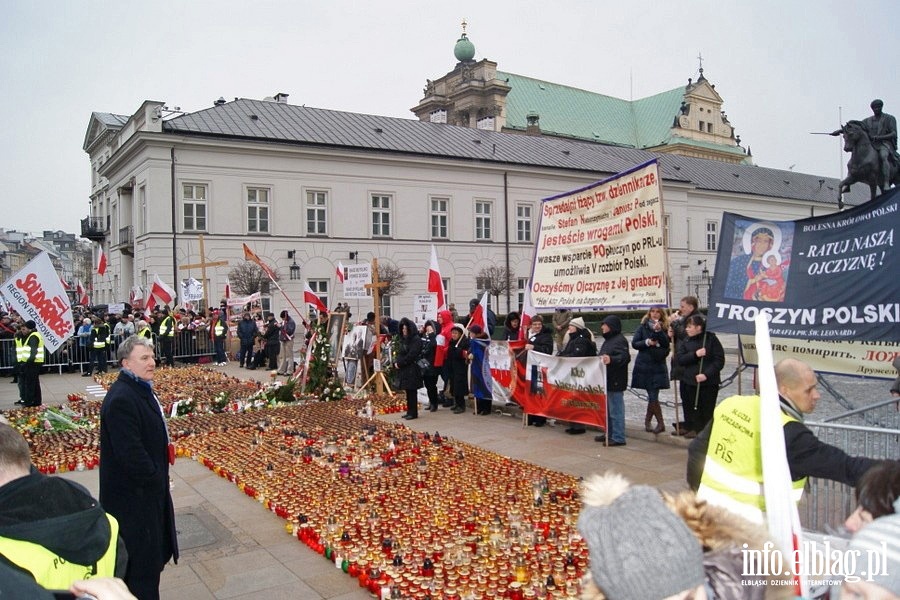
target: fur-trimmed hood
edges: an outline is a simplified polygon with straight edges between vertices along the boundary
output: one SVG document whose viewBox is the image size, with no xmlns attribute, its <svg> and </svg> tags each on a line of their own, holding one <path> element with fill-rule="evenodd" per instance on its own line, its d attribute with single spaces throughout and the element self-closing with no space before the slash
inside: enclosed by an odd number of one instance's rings
<svg viewBox="0 0 900 600">
<path fill-rule="evenodd" d="M 690 490 L 676 494 L 661 493 L 664 502 L 672 512 L 683 520 L 703 548 L 708 593 L 712 591 L 711 600 L 777 600 L 793 598 L 790 586 L 740 586 L 743 544 L 748 544 L 748 549 L 761 550 L 770 538 L 765 528 L 717 506 L 710 505 Z M 621 475 L 611 472 L 604 475 L 592 475 L 582 483 L 582 499 L 585 507 L 600 507 L 608 505 L 617 499 L 631 487 L 631 483 Z M 588 571 L 583 581 L 581 600 L 606 600 L 607 596 L 601 591 Z M 666 567 L 648 565 L 647 578 L 655 577 L 654 569 L 662 569 Z M 737 575 L 737 585 L 733 585 Z"/>
</svg>

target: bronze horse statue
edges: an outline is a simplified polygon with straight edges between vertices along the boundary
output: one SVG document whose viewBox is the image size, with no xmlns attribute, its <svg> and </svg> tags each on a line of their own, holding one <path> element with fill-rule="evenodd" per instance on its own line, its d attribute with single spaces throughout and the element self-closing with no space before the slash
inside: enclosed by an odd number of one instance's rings
<svg viewBox="0 0 900 600">
<path fill-rule="evenodd" d="M 864 123 L 857 120 L 850 120 L 841 130 L 844 141 L 844 151 L 852 153 L 848 165 L 848 176 L 840 182 L 838 202 L 839 209 L 843 209 L 842 194 L 850 191 L 850 186 L 855 183 L 865 183 L 869 185 L 871 192 L 871 200 L 876 197 L 878 188 L 883 193 L 887 191 L 884 187 L 885 178 L 882 171 L 880 158 L 869 137 Z M 890 172 L 888 180 L 894 185 L 900 186 L 900 167 L 893 157 L 890 161 Z"/>
</svg>

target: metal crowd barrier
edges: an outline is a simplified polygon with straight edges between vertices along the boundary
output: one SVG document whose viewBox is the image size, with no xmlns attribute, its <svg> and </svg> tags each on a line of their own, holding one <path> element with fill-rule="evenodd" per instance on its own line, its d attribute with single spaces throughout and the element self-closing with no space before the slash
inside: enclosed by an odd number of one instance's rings
<svg viewBox="0 0 900 600">
<path fill-rule="evenodd" d="M 72 337 L 53 353 L 45 352 L 44 370 L 58 373 L 84 371 L 89 367 L 91 361 L 90 346 L 82 346 L 78 337 Z M 175 360 L 185 363 L 205 363 L 210 361 L 214 351 L 213 344 L 206 330 L 196 332 L 179 332 L 174 338 L 173 355 Z M 7 375 L 13 372 L 16 364 L 14 339 L 0 340 L 0 373 Z M 121 339 L 113 335 L 112 344 L 107 347 L 107 368 L 116 365 L 116 352 Z M 152 337 L 155 348 L 157 361 L 160 359 L 160 349 L 155 333 Z"/>
<path fill-rule="evenodd" d="M 851 456 L 863 456 L 875 459 L 890 459 L 897 460 L 900 455 L 900 429 L 897 425 L 899 418 L 896 407 L 897 399 L 893 398 L 831 418 L 828 422 L 806 422 L 808 426 L 820 441 L 838 447 Z M 855 493 L 852 487 L 829 480 L 817 478 L 810 478 L 804 498 L 800 505 L 801 522 L 806 529 L 825 532 L 838 529 L 856 506 Z M 872 424 L 835 423 L 837 419 L 861 422 L 871 422 Z"/>
</svg>

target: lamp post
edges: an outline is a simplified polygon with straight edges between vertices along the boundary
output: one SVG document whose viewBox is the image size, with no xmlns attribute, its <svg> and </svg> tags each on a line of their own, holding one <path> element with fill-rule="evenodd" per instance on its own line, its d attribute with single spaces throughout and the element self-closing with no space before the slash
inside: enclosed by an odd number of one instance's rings
<svg viewBox="0 0 900 600">
<path fill-rule="evenodd" d="M 295 258 L 296 252 L 295 250 L 289 250 L 288 253 L 288 258 L 292 259 L 292 263 L 289 267 L 289 276 L 290 280 L 299 280 L 301 276 L 301 271 L 300 267 L 297 263 Z"/>
<path fill-rule="evenodd" d="M 706 290 L 706 306 L 709 307 L 709 297 L 711 285 L 711 281 L 710 272 L 707 265 L 707 260 L 703 259 L 697 262 L 698 265 L 702 264 L 703 266 L 701 273 L 700 280 L 700 286 L 704 286 Z M 699 288 L 698 290 L 698 297 L 699 295 Z"/>
</svg>

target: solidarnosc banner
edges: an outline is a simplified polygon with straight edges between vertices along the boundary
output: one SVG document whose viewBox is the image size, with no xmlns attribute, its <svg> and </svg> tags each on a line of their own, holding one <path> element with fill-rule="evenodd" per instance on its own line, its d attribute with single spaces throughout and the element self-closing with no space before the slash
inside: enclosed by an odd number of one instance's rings
<svg viewBox="0 0 900 600">
<path fill-rule="evenodd" d="M 74 332 L 73 317 L 68 297 L 54 268 L 47 252 L 41 252 L 2 285 L 2 293 L 11 307 L 15 310 L 26 320 L 34 320 L 49 353 L 54 353 Z"/>
<path fill-rule="evenodd" d="M 644 306 L 665 306 L 667 301 L 666 251 L 663 242 L 662 228 L 663 214 L 657 161 L 653 160 L 613 177 L 565 194 L 543 200 L 530 288 L 532 303 L 537 308 L 605 309 Z"/>
<path fill-rule="evenodd" d="M 767 221 L 724 212 L 714 280 L 710 292 L 709 329 L 732 333 L 753 334 L 756 315 L 762 313 L 767 317 L 772 337 L 803 339 L 900 342 L 900 255 L 895 238 L 900 220 L 900 190 L 895 189 L 871 201 L 839 213 L 794 221 Z"/>
</svg>

